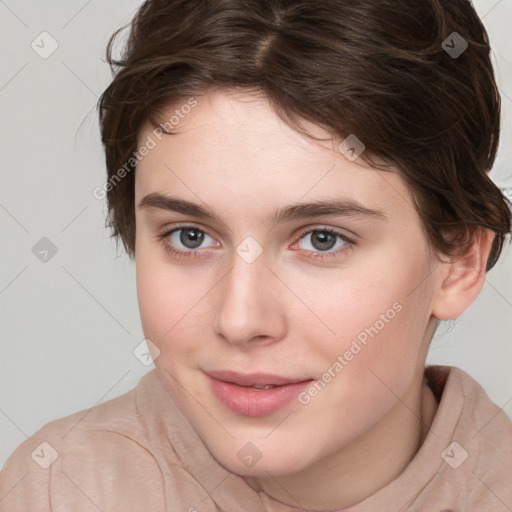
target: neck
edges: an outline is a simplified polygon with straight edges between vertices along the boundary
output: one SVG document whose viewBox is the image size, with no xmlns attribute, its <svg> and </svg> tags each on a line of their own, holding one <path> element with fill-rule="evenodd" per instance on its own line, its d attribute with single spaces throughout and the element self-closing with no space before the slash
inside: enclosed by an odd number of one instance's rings
<svg viewBox="0 0 512 512">
<path fill-rule="evenodd" d="M 263 491 L 278 501 L 295 505 L 299 504 L 303 508 L 332 509 L 349 507 L 367 498 L 399 476 L 411 461 L 423 443 L 437 410 L 437 402 L 423 378 L 423 372 L 419 372 L 405 393 L 390 411 L 363 435 L 349 445 L 309 466 L 306 470 L 290 475 L 268 478 L 249 477 L 245 480 L 256 490 Z"/>
</svg>

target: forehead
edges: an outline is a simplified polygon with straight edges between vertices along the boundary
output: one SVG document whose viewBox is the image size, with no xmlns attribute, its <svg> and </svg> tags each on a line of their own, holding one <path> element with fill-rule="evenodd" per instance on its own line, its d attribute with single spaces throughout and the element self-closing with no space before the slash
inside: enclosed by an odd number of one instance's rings
<svg viewBox="0 0 512 512">
<path fill-rule="evenodd" d="M 160 119 L 173 125 L 173 135 L 155 136 L 154 127 L 147 123 L 139 133 L 138 151 L 145 145 L 152 147 L 138 164 L 136 172 L 136 202 L 149 193 L 173 193 L 194 201 L 200 200 L 212 207 L 225 210 L 236 205 L 243 206 L 246 212 L 253 210 L 256 217 L 264 210 L 275 209 L 277 203 L 288 203 L 332 197 L 350 198 L 371 208 L 385 210 L 398 218 L 406 211 L 415 214 L 411 194 L 398 173 L 381 171 L 370 167 L 360 159 L 351 161 L 338 150 L 339 140 L 332 139 L 327 131 L 304 120 L 303 125 L 314 137 L 326 139 L 318 142 L 302 135 L 282 121 L 264 97 L 248 94 L 217 91 L 196 98 L 192 109 L 183 106 L 192 104 L 184 100 L 162 111 Z"/>
</svg>

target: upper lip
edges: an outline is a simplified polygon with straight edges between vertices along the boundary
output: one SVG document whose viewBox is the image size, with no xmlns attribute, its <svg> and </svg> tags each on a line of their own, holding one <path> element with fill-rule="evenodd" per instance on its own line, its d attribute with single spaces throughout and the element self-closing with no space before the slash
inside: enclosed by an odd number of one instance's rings
<svg viewBox="0 0 512 512">
<path fill-rule="evenodd" d="M 218 371 L 209 371 L 205 373 L 214 379 L 243 386 L 266 385 L 276 385 L 274 386 L 291 384 L 308 381 L 313 379 L 295 378 L 289 378 L 271 374 L 258 373 L 244 374 L 228 370 L 220 370 Z"/>
</svg>

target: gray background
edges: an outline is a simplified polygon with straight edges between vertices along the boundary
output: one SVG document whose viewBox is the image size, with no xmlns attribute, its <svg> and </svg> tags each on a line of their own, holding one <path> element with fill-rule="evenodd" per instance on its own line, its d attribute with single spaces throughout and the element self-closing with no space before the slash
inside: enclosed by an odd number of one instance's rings
<svg viewBox="0 0 512 512">
<path fill-rule="evenodd" d="M 134 387 L 142 375 L 152 368 L 143 365 L 132 353 L 143 339 L 136 296 L 134 264 L 117 248 L 104 228 L 105 204 L 93 197 L 92 190 L 105 182 L 105 169 L 95 107 L 96 101 L 112 76 L 103 56 L 109 35 L 122 24 L 127 23 L 141 1 L 120 0 L 56 1 L 0 0 L 0 39 L 4 51 L 0 72 L 1 154 L 0 226 L 2 231 L 0 289 L 1 341 L 0 421 L 0 467 L 18 445 L 46 423 L 119 396 Z M 455 322 L 440 327 L 431 348 L 427 363 L 457 365 L 478 380 L 490 396 L 512 418 L 512 249 L 508 245 L 499 264 L 488 274 L 485 288 L 475 304 Z M 512 39 L 510 28 L 512 0 L 478 0 L 473 2 L 490 35 L 504 107 L 500 153 L 492 175 L 500 186 L 512 188 Z M 44 236 L 58 249 L 55 255 L 49 252 L 44 263 L 32 251 Z M 40 53 L 48 52 L 55 43 L 59 47 L 45 59 L 31 47 L 34 45 Z"/>
</svg>

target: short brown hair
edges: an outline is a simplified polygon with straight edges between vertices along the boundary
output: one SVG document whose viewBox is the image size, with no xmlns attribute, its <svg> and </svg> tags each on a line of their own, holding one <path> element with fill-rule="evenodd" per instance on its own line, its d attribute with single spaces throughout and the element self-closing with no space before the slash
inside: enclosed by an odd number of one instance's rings
<svg viewBox="0 0 512 512">
<path fill-rule="evenodd" d="M 116 76 L 99 99 L 100 122 L 109 180 L 123 167 L 123 179 L 107 187 L 108 215 L 107 224 L 132 258 L 135 251 L 134 173 L 136 168 L 137 135 L 146 120 L 157 126 L 161 110 L 187 97 L 199 95 L 213 89 L 231 89 L 262 93 L 285 122 L 302 133 L 301 119 L 315 123 L 340 139 L 354 133 L 367 147 L 361 158 L 379 169 L 373 158 L 397 168 L 412 192 L 427 238 L 436 253 L 450 257 L 468 250 L 478 226 L 496 232 L 486 270 L 495 265 L 511 227 L 510 203 L 488 175 L 496 158 L 500 127 L 500 97 L 490 59 L 490 47 L 487 32 L 469 0 L 210 0 L 148 0 L 143 3 L 131 23 L 128 41 L 120 60 L 112 58 L 114 39 L 124 27 L 113 33 L 107 47 L 107 59 Z M 466 50 L 455 56 L 446 51 L 446 40 L 451 48 L 456 42 L 468 45 Z"/>
</svg>

